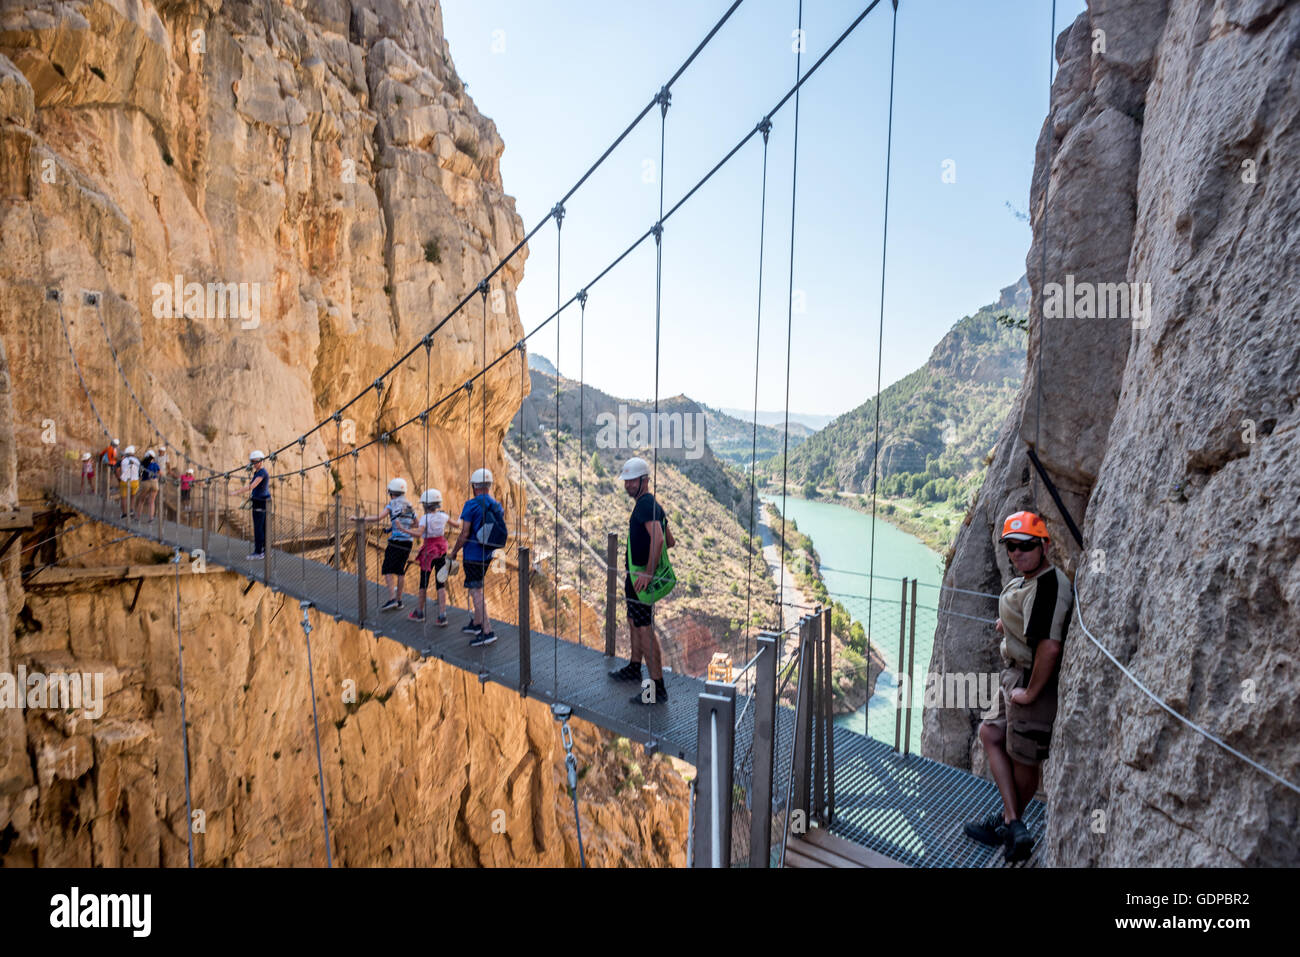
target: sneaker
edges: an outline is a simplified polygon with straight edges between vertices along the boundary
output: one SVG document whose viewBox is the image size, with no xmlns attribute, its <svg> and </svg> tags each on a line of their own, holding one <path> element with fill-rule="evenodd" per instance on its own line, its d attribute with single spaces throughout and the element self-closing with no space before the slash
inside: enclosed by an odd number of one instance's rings
<svg viewBox="0 0 1300 957">
<path fill-rule="evenodd" d="M 402 607 L 401 601 L 395 598 L 391 598 L 381 606 L 381 611 L 391 611 L 399 609 Z"/>
<path fill-rule="evenodd" d="M 439 614 L 436 619 L 436 625 L 444 627 L 448 625 L 448 620 L 446 614 Z"/>
<path fill-rule="evenodd" d="M 482 626 L 471 621 L 471 622 L 461 628 L 462 633 L 478 636 L 482 633 Z"/>
<path fill-rule="evenodd" d="M 470 647 L 477 647 L 489 645 L 493 643 L 497 640 L 497 636 L 493 633 L 480 633 L 470 641 Z"/>
<path fill-rule="evenodd" d="M 614 679 L 640 682 L 642 678 L 642 666 L 640 662 L 634 663 L 630 663 L 621 668 L 609 671 L 609 677 Z"/>
<path fill-rule="evenodd" d="M 426 615 L 417 609 L 412 611 L 408 616 L 408 619 L 417 622 L 422 622 L 426 620 Z"/>
<path fill-rule="evenodd" d="M 1021 820 L 1017 819 L 1009 823 L 1004 858 L 1009 863 L 1027 860 L 1032 853 L 1034 840 L 1028 829 Z"/>
<path fill-rule="evenodd" d="M 253 553 L 247 556 L 247 560 L 263 560 L 265 557 L 264 553 L 260 552 L 256 552 L 258 553 Z"/>
<path fill-rule="evenodd" d="M 982 821 L 966 823 L 964 829 L 966 835 L 972 839 L 989 846 L 1005 846 L 1008 833 L 1008 826 L 1004 820 L 1001 811 L 995 811 Z"/>
</svg>

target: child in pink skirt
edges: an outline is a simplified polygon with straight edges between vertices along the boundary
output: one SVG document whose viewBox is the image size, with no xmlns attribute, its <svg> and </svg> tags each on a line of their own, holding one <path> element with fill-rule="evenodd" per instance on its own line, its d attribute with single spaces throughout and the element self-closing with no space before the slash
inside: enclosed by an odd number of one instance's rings
<svg viewBox="0 0 1300 957">
<path fill-rule="evenodd" d="M 419 498 L 425 511 L 413 533 L 423 540 L 417 559 L 420 570 L 419 590 L 417 608 L 407 617 L 414 621 L 424 621 L 426 617 L 425 610 L 430 576 L 436 577 L 436 590 L 438 609 L 436 625 L 447 626 L 446 606 L 447 592 L 443 571 L 448 550 L 446 531 L 450 516 L 441 508 L 442 500 L 441 492 L 436 489 L 426 489 Z"/>
</svg>

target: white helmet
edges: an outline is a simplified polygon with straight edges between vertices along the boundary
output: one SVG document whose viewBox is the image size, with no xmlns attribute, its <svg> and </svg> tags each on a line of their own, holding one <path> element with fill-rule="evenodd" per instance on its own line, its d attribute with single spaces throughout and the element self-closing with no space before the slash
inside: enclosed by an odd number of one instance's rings
<svg viewBox="0 0 1300 957">
<path fill-rule="evenodd" d="M 90 460 L 91 456 L 89 452 L 83 452 L 81 459 L 82 461 L 86 461 Z"/>
<path fill-rule="evenodd" d="M 250 461 L 261 461 L 265 459 L 265 454 L 260 450 L 255 450 L 251 452 L 249 457 Z"/>
<path fill-rule="evenodd" d="M 471 479 L 471 485 L 489 485 L 493 484 L 493 477 L 491 471 L 486 468 L 481 468 L 473 472 Z"/>
<path fill-rule="evenodd" d="M 643 459 L 639 457 L 632 457 L 627 460 L 618 478 L 625 481 L 639 478 L 650 475 L 650 468 L 647 462 Z"/>
<path fill-rule="evenodd" d="M 391 493 L 405 493 L 407 489 L 406 481 L 399 477 L 391 479 L 387 486 L 387 490 Z"/>
<path fill-rule="evenodd" d="M 437 488 L 428 488 L 420 495 L 420 501 L 422 504 L 429 505 L 441 504 L 442 500 L 442 493 Z"/>
<path fill-rule="evenodd" d="M 120 442 L 118 438 L 114 438 L 111 442 L 111 446 L 115 447 L 119 446 Z"/>
<path fill-rule="evenodd" d="M 128 445 L 124 450 L 124 454 L 130 456 L 135 454 L 135 447 L 132 445 Z"/>
<path fill-rule="evenodd" d="M 194 468 L 188 468 L 185 474 L 192 475 L 193 475 L 195 471 Z"/>
<path fill-rule="evenodd" d="M 155 457 L 155 451 L 151 448 L 146 450 L 145 455 L 147 457 Z"/>
</svg>

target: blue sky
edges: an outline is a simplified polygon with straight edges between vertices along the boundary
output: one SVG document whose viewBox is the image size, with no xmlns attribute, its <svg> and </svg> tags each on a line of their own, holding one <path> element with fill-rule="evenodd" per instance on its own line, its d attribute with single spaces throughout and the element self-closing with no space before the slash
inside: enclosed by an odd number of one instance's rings
<svg viewBox="0 0 1300 957">
<path fill-rule="evenodd" d="M 1027 212 L 1034 143 L 1047 112 L 1051 0 L 903 0 L 899 8 L 883 359 L 885 386 L 919 366 L 952 323 L 986 303 L 1022 274 L 1031 232 L 1005 204 Z M 479 109 L 494 120 L 505 142 L 501 176 L 529 229 L 549 210 L 663 84 L 729 5 L 725 0 L 670 0 L 653 4 L 542 0 L 445 0 L 442 13 L 453 60 Z M 856 406 L 875 393 L 891 9 L 883 0 L 801 90 L 793 284 L 806 308 L 793 316 L 790 408 L 833 415 Z M 660 121 L 652 112 L 566 206 L 560 277 L 566 300 L 657 220 L 660 174 L 668 209 L 744 135 L 796 80 L 793 40 L 798 0 L 746 0 L 675 86 L 666 121 L 664 170 L 658 171 Z M 664 226 L 660 395 L 683 392 L 710 405 L 749 408 L 754 394 L 762 143 L 757 136 Z M 613 395 L 646 399 L 654 393 L 654 245 L 649 241 L 591 290 L 583 338 L 585 379 Z M 758 407 L 777 410 L 784 406 L 794 106 L 793 98 L 775 118 L 770 142 Z M 549 223 L 533 241 L 518 299 L 527 331 L 556 307 L 556 230 Z M 810 67 L 868 1 L 806 0 L 804 69 Z M 562 314 L 557 366 L 568 376 L 578 375 L 579 314 L 575 305 Z M 530 349 L 557 361 L 554 322 L 530 341 Z M 1059 32 L 1084 9 L 1082 0 L 1059 0 L 1056 17 Z M 942 181 L 948 160 L 956 182 Z"/>
</svg>

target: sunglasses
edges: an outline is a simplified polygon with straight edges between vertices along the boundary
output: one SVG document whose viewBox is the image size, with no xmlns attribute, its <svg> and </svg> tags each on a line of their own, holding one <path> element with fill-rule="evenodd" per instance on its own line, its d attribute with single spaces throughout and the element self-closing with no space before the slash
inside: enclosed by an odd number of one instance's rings
<svg viewBox="0 0 1300 957">
<path fill-rule="evenodd" d="M 1040 542 L 1036 541 L 1025 541 L 1009 540 L 1004 543 L 1008 552 L 1028 552 L 1032 551 L 1040 546 Z"/>
</svg>

